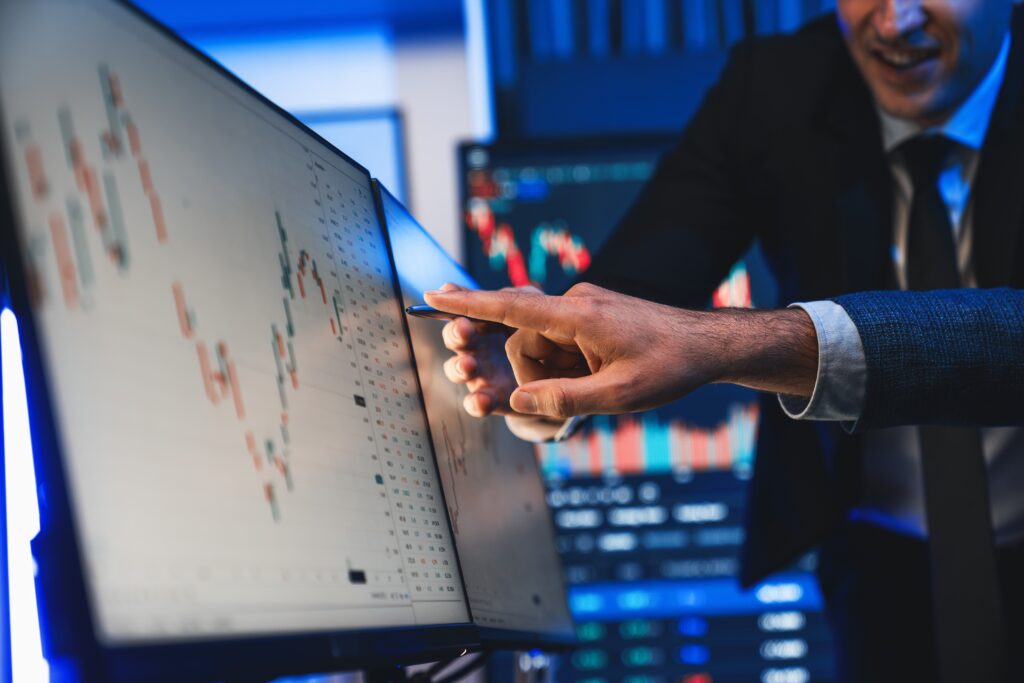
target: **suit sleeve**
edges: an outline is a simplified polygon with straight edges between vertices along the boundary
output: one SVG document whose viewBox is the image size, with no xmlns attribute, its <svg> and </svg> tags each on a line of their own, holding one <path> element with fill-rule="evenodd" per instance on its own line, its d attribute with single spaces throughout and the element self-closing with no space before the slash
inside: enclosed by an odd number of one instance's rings
<svg viewBox="0 0 1024 683">
<path fill-rule="evenodd" d="M 736 47 L 719 81 L 711 88 L 677 144 L 663 156 L 657 170 L 595 258 L 593 265 L 579 279 L 624 293 L 675 306 L 704 307 L 713 290 L 751 242 L 752 236 L 741 175 L 744 128 L 741 121 L 752 46 L 747 44 Z"/>
<path fill-rule="evenodd" d="M 992 426 L 1024 424 L 1024 290 L 1003 288 L 943 290 L 928 292 L 885 291 L 850 294 L 834 299 L 850 315 L 860 334 L 867 367 L 864 401 L 859 420 L 852 425 L 854 430 L 921 424 Z"/>
</svg>

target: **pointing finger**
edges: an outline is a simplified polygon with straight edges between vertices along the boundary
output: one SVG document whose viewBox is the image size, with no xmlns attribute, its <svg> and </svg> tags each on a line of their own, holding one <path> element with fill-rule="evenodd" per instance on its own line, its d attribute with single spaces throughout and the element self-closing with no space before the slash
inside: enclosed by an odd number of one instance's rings
<svg viewBox="0 0 1024 683">
<path fill-rule="evenodd" d="M 448 312 L 503 324 L 509 327 L 530 329 L 553 334 L 567 341 L 572 337 L 573 308 L 557 298 L 522 290 L 508 291 L 434 291 L 425 293 L 425 298 L 430 305 Z"/>
</svg>

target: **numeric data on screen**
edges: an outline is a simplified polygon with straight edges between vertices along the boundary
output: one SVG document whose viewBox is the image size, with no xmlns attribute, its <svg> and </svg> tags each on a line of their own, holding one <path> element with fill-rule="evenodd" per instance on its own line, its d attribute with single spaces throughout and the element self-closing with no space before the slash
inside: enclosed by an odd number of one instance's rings
<svg viewBox="0 0 1024 683">
<path fill-rule="evenodd" d="M 112 642 L 466 622 L 468 618 L 445 508 L 384 240 L 365 173 L 123 7 L 110 2 L 6 2 L 0 12 L 0 75 L 7 175 L 14 183 L 18 230 L 72 505 L 101 637 Z"/>
</svg>

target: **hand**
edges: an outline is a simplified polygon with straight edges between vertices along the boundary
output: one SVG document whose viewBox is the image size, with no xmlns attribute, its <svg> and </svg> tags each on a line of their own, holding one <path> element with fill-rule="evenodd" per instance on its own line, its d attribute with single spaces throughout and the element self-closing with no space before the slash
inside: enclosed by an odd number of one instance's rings
<svg viewBox="0 0 1024 683">
<path fill-rule="evenodd" d="M 667 403 L 706 383 L 726 381 L 789 394 L 809 396 L 816 376 L 817 344 L 813 325 L 803 310 L 761 311 L 734 310 L 701 312 L 678 309 L 615 293 L 589 284 L 579 284 L 561 298 L 520 291 L 480 292 L 450 290 L 425 293 L 427 302 L 439 309 L 518 328 L 504 345 L 519 387 L 510 397 L 510 408 L 519 413 L 561 418 L 584 414 L 634 412 Z"/>
<path fill-rule="evenodd" d="M 467 385 L 470 393 L 464 398 L 463 407 L 471 416 L 482 417 L 492 414 L 506 415 L 512 412 L 509 406 L 509 397 L 516 387 L 515 378 L 504 350 L 505 343 L 513 331 L 503 325 L 475 323 L 461 316 L 446 324 L 442 330 L 442 336 L 445 346 L 456 354 L 444 362 L 444 370 L 448 379 L 454 383 Z M 449 283 L 442 286 L 442 291 L 471 291 Z"/>
</svg>

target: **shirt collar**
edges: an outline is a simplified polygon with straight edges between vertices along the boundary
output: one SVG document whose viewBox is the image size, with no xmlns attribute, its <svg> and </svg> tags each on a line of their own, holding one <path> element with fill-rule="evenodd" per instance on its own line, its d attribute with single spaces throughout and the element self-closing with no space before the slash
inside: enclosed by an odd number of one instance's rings
<svg viewBox="0 0 1024 683">
<path fill-rule="evenodd" d="M 985 77 L 970 96 L 942 126 L 928 130 L 941 134 L 966 147 L 975 150 L 980 150 L 986 134 L 990 119 L 1005 73 L 1010 46 L 1010 32 L 1006 33 L 999 54 Z M 887 153 L 891 151 L 910 138 L 924 132 L 925 128 L 910 120 L 894 117 L 878 109 L 881 121 L 884 147 Z"/>
</svg>

